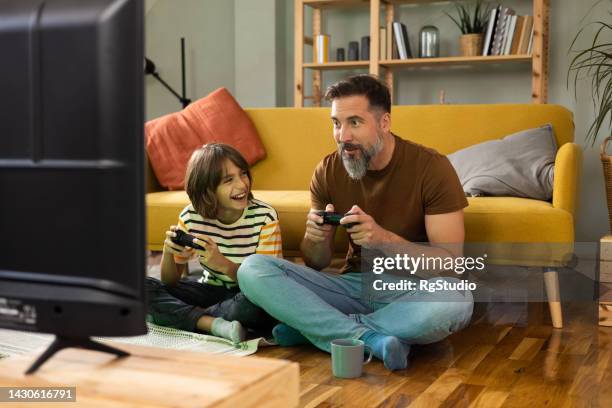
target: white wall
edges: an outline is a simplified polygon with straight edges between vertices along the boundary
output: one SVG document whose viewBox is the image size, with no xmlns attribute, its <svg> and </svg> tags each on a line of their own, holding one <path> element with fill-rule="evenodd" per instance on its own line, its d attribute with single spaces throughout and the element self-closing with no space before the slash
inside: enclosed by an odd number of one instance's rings
<svg viewBox="0 0 612 408">
<path fill-rule="evenodd" d="M 161 78 L 180 94 L 181 90 L 180 37 L 186 37 L 186 61 L 187 97 L 193 100 L 206 95 L 219 87 L 225 86 L 233 93 L 235 89 L 234 72 L 234 0 L 157 0 L 146 3 L 145 46 L 146 54 L 156 65 Z M 146 118 L 149 119 L 182 109 L 180 102 L 149 74 L 145 81 L 146 99 Z"/>
<path fill-rule="evenodd" d="M 157 0 L 147 15 L 147 55 L 156 62 L 163 77 L 180 89 L 180 78 L 178 45 L 180 36 L 188 34 L 192 58 L 188 65 L 189 79 L 189 97 L 200 97 L 219 86 L 227 86 L 244 106 L 290 106 L 293 102 L 293 43 L 294 9 L 293 0 Z M 449 103 L 528 103 L 531 99 L 530 70 L 528 65 L 503 65 L 495 67 L 485 66 L 475 69 L 455 68 L 404 70 L 396 75 L 397 104 L 418 104 L 437 103 L 440 89 L 444 89 Z M 586 22 L 608 15 L 612 8 L 609 1 L 603 1 L 591 10 L 598 0 L 551 0 L 549 80 L 549 103 L 561 104 L 574 112 L 577 143 L 584 144 L 584 137 L 593 117 L 588 82 L 581 82 L 577 100 L 566 86 L 566 74 L 570 59 L 568 48 L 579 27 Z M 585 158 L 582 176 L 582 191 L 577 223 L 577 240 L 594 241 L 608 231 L 607 216 L 601 165 L 595 148 L 586 147 L 584 151 Z M 458 30 L 442 11 L 453 11 L 452 3 L 437 3 L 417 6 L 401 6 L 396 17 L 407 24 L 414 52 L 416 52 L 416 36 L 422 25 L 435 24 L 441 31 L 441 54 L 458 55 Z M 368 34 L 368 8 L 358 10 L 334 10 L 324 14 L 323 31 L 331 35 L 332 54 L 335 59 L 335 49 Z M 181 108 L 173 98 L 149 77 L 147 81 L 147 117 L 151 118 Z M 519 14 L 531 14 L 531 2 L 522 0 L 504 0 L 502 4 L 513 7 Z M 351 73 L 364 71 L 326 72 L 323 77 L 324 86 Z M 305 57 L 311 56 L 311 47 L 305 47 Z M 268 41 L 273 31 L 276 39 Z M 309 12 L 304 27 L 309 25 Z M 587 45 L 586 40 L 577 45 Z"/>
<path fill-rule="evenodd" d="M 277 70 L 277 21 L 276 17 L 277 7 L 277 0 L 235 0 L 235 44 L 234 48 L 235 60 L 235 97 L 244 107 L 273 107 L 278 105 L 277 84 L 278 79 Z"/>
<path fill-rule="evenodd" d="M 281 106 L 286 103 L 284 89 L 287 82 L 285 72 L 285 54 L 278 51 L 283 47 L 283 39 L 286 34 L 285 17 L 286 0 L 147 0 L 145 4 L 146 16 L 146 55 L 154 61 L 163 80 L 181 94 L 180 39 L 183 35 L 186 39 L 186 57 L 187 97 L 193 100 L 203 97 L 219 87 L 227 87 L 243 107 L 268 107 Z M 182 109 L 176 98 L 151 76 L 146 76 L 146 118 L 150 119 Z"/>
</svg>

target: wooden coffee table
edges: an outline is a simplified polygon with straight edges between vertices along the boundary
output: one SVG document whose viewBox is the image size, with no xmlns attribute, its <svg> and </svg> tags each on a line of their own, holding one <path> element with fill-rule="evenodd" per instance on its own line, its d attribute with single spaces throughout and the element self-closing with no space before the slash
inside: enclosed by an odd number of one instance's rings
<svg viewBox="0 0 612 408">
<path fill-rule="evenodd" d="M 131 353 L 128 357 L 118 359 L 108 354 L 78 349 L 67 349 L 60 352 L 45 364 L 35 373 L 29 376 L 23 374 L 42 350 L 35 353 L 0 360 L 0 387 L 76 387 L 76 402 L 50 403 L 0 403 L 0 407 L 49 406 L 75 407 L 82 406 L 125 407 L 282 407 L 294 407 L 298 405 L 299 385 L 299 368 L 297 363 L 281 360 L 253 357 L 240 357 L 127 345 L 121 345 L 120 348 Z"/>
</svg>

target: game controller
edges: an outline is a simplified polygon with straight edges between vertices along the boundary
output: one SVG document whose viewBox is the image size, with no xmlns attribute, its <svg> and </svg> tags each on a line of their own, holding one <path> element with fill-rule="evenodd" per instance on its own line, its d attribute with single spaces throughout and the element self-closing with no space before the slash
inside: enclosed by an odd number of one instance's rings
<svg viewBox="0 0 612 408">
<path fill-rule="evenodd" d="M 340 221 L 344 216 L 355 215 L 351 213 L 347 213 L 343 215 L 338 213 L 322 211 L 318 211 L 315 213 L 323 218 L 323 224 L 327 224 L 336 226 L 340 225 L 348 229 L 358 224 L 359 223 L 354 223 L 340 224 Z"/>
<path fill-rule="evenodd" d="M 176 236 L 171 238 L 171 241 L 175 243 L 184 247 L 189 247 L 200 250 L 205 250 L 205 248 L 193 242 L 195 238 L 194 236 L 187 233 L 181 230 L 175 230 Z"/>
</svg>

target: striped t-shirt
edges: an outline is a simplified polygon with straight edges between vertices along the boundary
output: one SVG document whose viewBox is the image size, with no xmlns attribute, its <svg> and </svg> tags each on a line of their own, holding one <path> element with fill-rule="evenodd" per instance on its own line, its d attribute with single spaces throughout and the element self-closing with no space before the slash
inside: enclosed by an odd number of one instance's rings
<svg viewBox="0 0 612 408">
<path fill-rule="evenodd" d="M 215 219 L 204 218 L 196 212 L 191 203 L 179 215 L 178 227 L 182 230 L 197 237 L 202 234 L 210 237 L 215 241 L 221 254 L 234 263 L 241 264 L 246 257 L 255 253 L 275 256 L 282 259 L 282 245 L 280 228 L 277 214 L 273 207 L 259 200 L 252 199 L 240 218 L 232 224 L 225 224 Z M 217 286 L 234 287 L 238 284 L 226 275 L 207 266 L 201 256 L 195 254 L 199 259 L 200 264 L 203 268 L 203 276 L 200 282 Z M 189 258 L 178 255 L 174 255 L 175 263 L 184 264 L 188 262 Z"/>
</svg>

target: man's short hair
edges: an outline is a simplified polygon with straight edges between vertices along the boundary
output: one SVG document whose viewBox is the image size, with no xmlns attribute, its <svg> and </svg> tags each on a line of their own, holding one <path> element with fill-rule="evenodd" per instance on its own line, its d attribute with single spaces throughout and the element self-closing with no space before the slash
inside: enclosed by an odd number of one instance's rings
<svg viewBox="0 0 612 408">
<path fill-rule="evenodd" d="M 389 114 L 391 110 L 391 103 L 390 92 L 386 85 L 371 75 L 365 74 L 360 74 L 348 78 L 335 83 L 328 87 L 325 94 L 325 99 L 330 102 L 339 98 L 357 95 L 364 95 L 368 100 L 370 108 L 379 109 Z"/>
<path fill-rule="evenodd" d="M 185 178 L 185 189 L 194 208 L 198 214 L 205 218 L 216 219 L 219 208 L 219 204 L 216 195 L 216 191 L 222 180 L 225 161 L 229 160 L 234 163 L 237 167 L 246 172 L 252 188 L 252 179 L 248 164 L 246 160 L 236 149 L 229 145 L 221 143 L 209 143 L 194 151 L 188 163 Z M 248 199 L 254 198 L 249 189 Z"/>
</svg>

